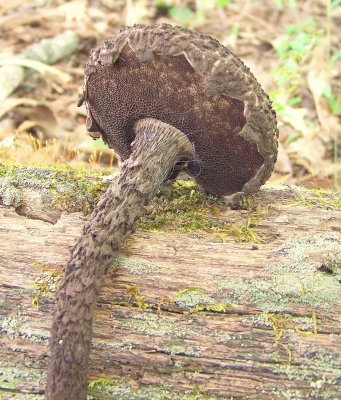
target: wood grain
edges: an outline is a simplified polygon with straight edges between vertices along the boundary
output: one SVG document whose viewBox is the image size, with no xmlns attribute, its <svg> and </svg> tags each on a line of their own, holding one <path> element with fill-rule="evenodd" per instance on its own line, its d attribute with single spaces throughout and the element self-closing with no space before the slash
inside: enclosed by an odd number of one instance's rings
<svg viewBox="0 0 341 400">
<path fill-rule="evenodd" d="M 186 233 L 150 233 L 137 230 L 126 243 L 108 274 L 95 313 L 94 340 L 89 376 L 91 387 L 89 393 L 94 399 L 133 398 L 173 399 L 209 395 L 213 398 L 272 399 L 340 399 L 340 286 L 337 274 L 327 270 L 340 263 L 340 212 L 315 206 L 294 206 L 295 193 L 290 189 L 262 189 L 256 199 L 265 211 L 251 227 L 262 239 L 261 243 L 241 243 L 232 238 L 223 243 L 218 236 L 204 232 Z M 41 220 L 19 215 L 14 208 L 0 206 L 0 328 L 0 388 L 3 399 L 42 398 L 47 364 L 47 343 L 52 319 L 54 291 L 58 283 L 60 271 L 67 262 L 70 247 L 81 232 L 84 218 L 80 213 L 63 211 L 54 223 L 48 222 L 41 211 Z M 226 210 L 219 218 L 237 224 L 244 224 L 250 210 Z M 223 307 L 214 312 L 214 305 Z M 35 205 L 31 195 L 31 208 Z"/>
</svg>

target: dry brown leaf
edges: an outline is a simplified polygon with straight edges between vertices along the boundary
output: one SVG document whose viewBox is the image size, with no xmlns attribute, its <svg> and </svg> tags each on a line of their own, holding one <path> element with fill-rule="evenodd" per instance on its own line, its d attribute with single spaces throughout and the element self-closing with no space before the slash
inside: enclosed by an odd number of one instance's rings
<svg viewBox="0 0 341 400">
<path fill-rule="evenodd" d="M 289 106 L 285 108 L 285 111 L 282 116 L 282 120 L 289 124 L 289 125 L 304 136 L 309 137 L 311 133 L 311 127 L 308 126 L 308 116 L 307 109 L 303 108 L 297 108 L 289 107 Z"/>
<path fill-rule="evenodd" d="M 5 99 L 0 106 L 0 118 L 7 112 L 16 107 L 22 105 L 31 106 L 27 108 L 20 109 L 20 114 L 24 116 L 25 120 L 20 125 L 17 129 L 18 132 L 22 132 L 27 131 L 34 127 L 40 127 L 44 134 L 44 139 L 48 139 L 57 138 L 62 140 L 69 135 L 59 124 L 57 119 L 52 109 L 46 105 L 33 100 L 24 98 L 20 99 L 14 98 Z"/>
<path fill-rule="evenodd" d="M 333 115 L 331 113 L 327 108 L 321 105 L 318 109 L 318 114 L 320 122 L 325 133 L 326 134 L 324 138 L 325 142 L 329 142 L 331 139 L 333 140 L 335 136 L 340 137 L 341 133 L 341 128 L 340 119 Z"/>
<path fill-rule="evenodd" d="M 341 126 L 337 118 L 333 115 L 322 97 L 324 91 L 328 84 L 330 84 L 330 73 L 328 73 L 328 64 L 325 57 L 326 49 L 322 41 L 320 46 L 316 48 L 312 59 L 307 77 L 308 86 L 313 96 L 314 101 L 319 121 L 326 135 L 326 141 L 334 137 L 335 133 L 341 132 Z"/>
<path fill-rule="evenodd" d="M 58 82 L 62 84 L 63 83 L 67 83 L 72 81 L 72 77 L 68 74 L 59 70 L 58 68 L 50 66 L 39 61 L 33 60 L 17 57 L 10 58 L 0 58 L 0 66 L 11 65 L 25 67 L 33 69 L 37 71 L 43 75 L 49 75 Z"/>
<path fill-rule="evenodd" d="M 147 15 L 147 1 L 145 0 L 127 0 L 126 4 L 125 17 L 125 24 L 127 25 L 131 25 L 143 22 L 143 20 Z"/>
<path fill-rule="evenodd" d="M 7 136 L 3 139 L 0 142 L 0 147 L 5 147 L 9 148 L 13 146 L 16 137 L 13 133 L 12 135 Z"/>
<path fill-rule="evenodd" d="M 28 120 L 34 123 L 34 124 L 42 129 L 44 133 L 45 139 L 50 139 L 55 138 L 62 139 L 65 137 L 65 133 L 63 129 L 61 129 L 59 125 L 56 117 L 51 109 L 47 105 L 41 104 L 37 106 L 30 109 L 27 114 Z"/>
<path fill-rule="evenodd" d="M 38 125 L 37 124 L 35 121 L 27 120 L 26 120 L 19 125 L 16 130 L 18 134 L 22 133 L 27 132 Z"/>
<path fill-rule="evenodd" d="M 73 1 L 64 3 L 58 7 L 58 11 L 62 13 L 67 21 L 71 21 L 84 22 L 87 18 L 87 2 L 84 0 L 75 0 Z"/>
<path fill-rule="evenodd" d="M 325 167 L 324 157 L 326 152 L 325 147 L 320 137 L 315 136 L 315 137 L 308 140 L 305 138 L 300 138 L 293 142 L 288 146 L 288 152 L 295 161 L 299 164 L 305 167 L 308 171 L 314 175 L 318 176 L 324 173 Z"/>
<path fill-rule="evenodd" d="M 41 21 L 45 19 L 49 20 L 54 19 L 63 19 L 63 14 L 59 11 L 55 9 L 33 9 L 35 10 L 30 10 L 23 13 L 17 13 L 13 14 L 5 15 L 0 18 L 0 26 L 5 30 L 11 30 L 17 27 L 34 23 L 38 21 Z"/>
<path fill-rule="evenodd" d="M 329 81 L 328 79 L 326 70 L 321 70 L 313 69 L 311 68 L 308 73 L 307 78 L 309 88 L 313 95 L 314 101 L 316 106 L 319 104 L 321 97 L 326 86 Z"/>
<path fill-rule="evenodd" d="M 276 171 L 281 173 L 282 174 L 287 174 L 291 175 L 292 173 L 292 165 L 286 150 L 280 141 L 278 144 L 278 156 L 275 168 Z"/>
<path fill-rule="evenodd" d="M 28 0 L 13 0 L 9 2 L 1 1 L 0 2 L 0 15 L 3 15 L 8 13 L 13 10 L 17 9 L 19 7 L 24 5 L 30 1 Z"/>
<path fill-rule="evenodd" d="M 12 109 L 18 106 L 23 104 L 31 106 L 36 106 L 40 103 L 38 101 L 28 98 L 7 98 L 0 103 L 0 118 L 1 118 L 8 112 Z"/>
</svg>

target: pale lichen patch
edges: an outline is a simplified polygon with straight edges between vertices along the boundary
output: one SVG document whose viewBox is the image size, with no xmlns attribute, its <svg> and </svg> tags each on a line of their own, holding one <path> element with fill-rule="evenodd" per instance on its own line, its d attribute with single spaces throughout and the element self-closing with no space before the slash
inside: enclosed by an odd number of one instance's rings
<svg viewBox="0 0 341 400">
<path fill-rule="evenodd" d="M 338 363 L 331 354 L 321 352 L 317 352 L 304 363 L 299 365 L 287 364 L 276 364 L 275 373 L 280 374 L 284 374 L 290 381 L 294 380 L 309 383 L 310 389 L 304 396 L 297 398 L 300 399 L 305 399 L 307 395 L 312 399 L 335 399 L 335 392 L 333 389 L 333 393 L 328 393 L 331 387 L 334 388 L 337 383 L 338 379 L 335 373 L 335 368 L 339 367 Z"/>
<path fill-rule="evenodd" d="M 198 306 L 204 306 L 216 304 L 216 300 L 211 296 L 206 293 L 204 289 L 196 288 L 187 288 L 179 292 L 174 300 L 175 304 L 182 308 L 194 308 Z"/>
<path fill-rule="evenodd" d="M 186 330 L 179 324 L 173 319 L 168 317 L 164 315 L 158 315 L 150 311 L 145 311 L 135 315 L 130 318 L 126 318 L 121 321 L 122 327 L 127 330 L 137 332 L 149 336 L 156 336 L 163 335 L 173 337 L 184 337 L 186 334 Z"/>
<path fill-rule="evenodd" d="M 190 391 L 180 391 L 169 385 L 163 385 L 161 381 L 159 385 L 149 385 L 141 386 L 137 388 L 129 383 L 128 381 L 122 380 L 113 381 L 111 378 L 103 378 L 90 382 L 89 387 L 89 391 L 88 400 L 98 399 L 101 394 L 105 398 L 115 398 L 115 400 L 163 400 L 214 400 L 219 398 L 212 395 L 207 395 L 201 394 L 197 387 L 195 387 Z M 227 397 L 226 400 L 232 399 L 232 397 Z"/>
<path fill-rule="evenodd" d="M 29 340 L 36 343 L 48 343 L 47 333 L 38 333 L 36 325 L 34 319 L 27 315 L 18 315 L 15 317 L 0 317 L 0 332 L 8 337 L 13 340 L 20 338 Z"/>
<path fill-rule="evenodd" d="M 143 259 L 139 258 L 125 257 L 119 256 L 115 258 L 115 264 L 119 267 L 127 270 L 129 273 L 137 275 L 155 274 L 156 273 L 160 270 L 160 266 L 158 265 Z"/>
<path fill-rule="evenodd" d="M 20 191 L 12 184 L 10 179 L 6 178 L 0 180 L 0 201 L 6 206 L 10 206 L 17 207 L 21 205 L 22 199 Z"/>
<path fill-rule="evenodd" d="M 30 361 L 27 363 L 22 363 L 18 366 L 14 365 L 9 366 L 0 361 L 0 388 L 1 386 L 0 394 L 2 394 L 4 399 L 8 398 L 27 399 L 42 399 L 43 397 L 39 396 L 39 391 L 36 387 L 42 388 L 46 378 L 45 373 L 41 369 L 41 361 Z M 25 383 L 27 387 L 32 386 L 32 391 L 31 396 L 26 396 L 26 393 L 21 393 L 21 389 Z M 11 393 L 19 397 L 5 397 L 5 395 Z"/>
<path fill-rule="evenodd" d="M 185 345 L 182 341 L 174 340 L 165 340 L 161 343 L 160 343 L 162 351 L 163 351 L 167 354 L 172 355 L 170 356 L 180 355 L 192 357 L 199 357 L 200 353 L 199 349 L 189 346 Z"/>
<path fill-rule="evenodd" d="M 335 232 L 313 234 L 309 237 L 296 237 L 286 241 L 277 252 L 285 255 L 284 261 L 269 267 L 270 277 L 261 279 L 226 278 L 218 281 L 216 293 L 223 298 L 225 303 L 252 304 L 265 311 L 282 311 L 289 305 L 296 305 L 330 309 L 333 303 L 341 293 L 341 286 L 338 280 L 338 276 L 341 271 L 337 266 L 341 260 L 339 249 L 341 241 L 341 235 Z M 325 273 L 320 270 L 321 260 L 310 259 L 307 254 L 318 251 L 329 256 L 333 253 L 333 273 Z"/>
</svg>

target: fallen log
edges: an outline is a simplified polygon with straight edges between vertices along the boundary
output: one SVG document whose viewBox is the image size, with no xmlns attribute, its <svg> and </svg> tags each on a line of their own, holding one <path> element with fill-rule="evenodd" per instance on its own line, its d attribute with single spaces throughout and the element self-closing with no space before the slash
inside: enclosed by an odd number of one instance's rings
<svg viewBox="0 0 341 400">
<path fill-rule="evenodd" d="M 306 398 L 335 399 L 340 396 L 340 254 L 340 195 L 287 186 L 267 186 L 258 193 L 243 200 L 238 210 L 230 210 L 216 199 L 201 193 L 189 182 L 179 181 L 161 190 L 153 205 L 153 211 L 137 223 L 136 231 L 117 255 L 115 263 L 109 271 L 95 313 L 94 340 L 89 376 L 89 399 L 185 399 L 196 398 L 301 399 Z M 106 187 L 99 178 L 91 178 L 78 171 L 68 170 L 59 171 L 30 168 L 0 167 L 0 174 L 0 300 L 0 392 L 3 399 L 42 399 L 47 365 L 47 346 L 56 290 L 69 254 L 69 249 L 79 235 L 86 216 L 81 210 L 88 211 Z"/>
</svg>

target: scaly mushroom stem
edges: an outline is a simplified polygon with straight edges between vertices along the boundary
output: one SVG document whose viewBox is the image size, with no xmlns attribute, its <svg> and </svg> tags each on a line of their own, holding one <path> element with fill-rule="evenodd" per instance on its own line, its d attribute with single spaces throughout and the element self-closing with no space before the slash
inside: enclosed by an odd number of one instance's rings
<svg viewBox="0 0 341 400">
<path fill-rule="evenodd" d="M 131 232 L 135 219 L 145 213 L 144 208 L 150 201 L 178 160 L 192 157 L 192 146 L 186 136 L 176 128 L 155 119 L 147 118 L 136 122 L 135 127 L 136 137 L 132 147 L 132 155 L 122 164 L 121 173 L 108 189 L 95 208 L 89 220 L 84 226 L 82 235 L 72 250 L 64 278 L 56 296 L 56 308 L 51 333 L 50 344 L 51 360 L 48 373 L 45 395 L 46 400 L 86 400 L 87 381 L 86 379 L 92 335 L 93 310 L 107 269 L 113 261 L 113 252 L 121 246 L 124 240 Z"/>
</svg>

